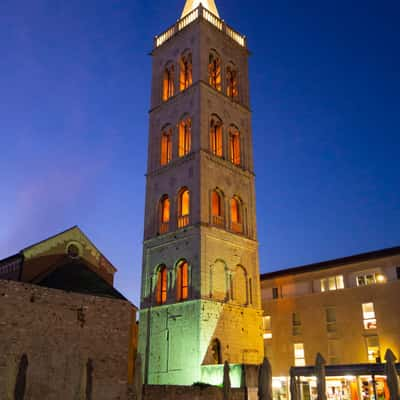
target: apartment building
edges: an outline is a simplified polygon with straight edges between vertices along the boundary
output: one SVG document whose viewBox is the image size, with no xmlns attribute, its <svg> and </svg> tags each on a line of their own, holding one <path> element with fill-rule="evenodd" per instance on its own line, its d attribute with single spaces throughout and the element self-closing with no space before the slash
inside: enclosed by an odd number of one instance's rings
<svg viewBox="0 0 400 400">
<path fill-rule="evenodd" d="M 363 400 L 388 398 L 387 386 L 383 374 L 385 351 L 390 348 L 396 355 L 400 354 L 400 247 L 395 247 L 261 275 L 261 289 L 264 314 L 263 321 L 265 354 L 270 360 L 273 368 L 275 397 L 284 400 L 288 395 L 288 379 L 289 371 L 292 366 L 301 383 L 302 398 L 316 398 L 316 385 L 313 366 L 318 351 L 324 356 L 327 364 L 327 390 L 329 399 Z"/>
</svg>

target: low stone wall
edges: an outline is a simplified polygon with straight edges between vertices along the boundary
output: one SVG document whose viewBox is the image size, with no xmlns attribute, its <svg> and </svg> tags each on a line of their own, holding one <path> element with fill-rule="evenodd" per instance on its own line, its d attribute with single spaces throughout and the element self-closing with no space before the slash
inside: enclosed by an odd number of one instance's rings
<svg viewBox="0 0 400 400">
<path fill-rule="evenodd" d="M 125 301 L 66 292 L 18 282 L 0 280 L 0 400 L 24 400 L 123 400 L 127 398 L 128 367 L 133 359 L 132 348 L 133 335 L 132 324 L 135 320 L 135 312 L 131 304 Z"/>
<path fill-rule="evenodd" d="M 220 387 L 184 386 L 164 386 L 152 385 L 144 387 L 144 400 L 223 400 L 223 391 Z M 232 389 L 230 400 L 246 400 L 245 389 Z"/>
</svg>

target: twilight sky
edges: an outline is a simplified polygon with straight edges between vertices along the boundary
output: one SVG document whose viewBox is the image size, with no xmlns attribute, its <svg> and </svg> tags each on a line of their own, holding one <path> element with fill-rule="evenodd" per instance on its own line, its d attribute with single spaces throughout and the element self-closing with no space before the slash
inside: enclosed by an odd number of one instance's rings
<svg viewBox="0 0 400 400">
<path fill-rule="evenodd" d="M 296 1 L 216 0 L 222 19 L 247 36 L 252 53 L 250 68 L 254 137 L 261 271 L 265 272 L 391 246 L 400 245 L 400 30 L 399 26 L 400 4 L 398 0 L 377 0 Z M 0 259 L 12 254 L 26 246 L 77 224 L 119 270 L 115 286 L 133 301 L 139 303 L 146 156 L 150 83 L 152 38 L 175 22 L 183 10 L 184 0 L 161 1 L 109 0 L 0 0 L 0 177 Z"/>
</svg>

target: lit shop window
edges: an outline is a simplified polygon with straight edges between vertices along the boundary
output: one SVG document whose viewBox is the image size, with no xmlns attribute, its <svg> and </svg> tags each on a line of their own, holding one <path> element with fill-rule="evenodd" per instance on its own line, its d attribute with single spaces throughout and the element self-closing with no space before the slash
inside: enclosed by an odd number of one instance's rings
<svg viewBox="0 0 400 400">
<path fill-rule="evenodd" d="M 374 308 L 374 304 L 372 302 L 370 303 L 363 303 L 362 305 L 363 319 L 363 323 L 364 329 L 368 330 L 372 329 L 376 329 L 377 324 L 376 319 Z"/>
<path fill-rule="evenodd" d="M 326 309 L 326 323 L 327 331 L 328 333 L 332 333 L 336 332 L 337 329 L 336 324 L 336 309 L 332 307 L 330 307 Z"/>
<path fill-rule="evenodd" d="M 366 337 L 368 361 L 372 363 L 378 362 L 380 357 L 380 353 L 379 340 L 378 336 L 374 335 L 375 336 L 370 336 Z"/>
<path fill-rule="evenodd" d="M 271 316 L 263 316 L 262 323 L 263 321 L 263 338 L 266 339 L 272 339 L 272 331 L 271 320 Z"/>
<path fill-rule="evenodd" d="M 304 344 L 302 343 L 294 343 L 294 358 L 295 366 L 305 366 L 305 359 Z"/>
<path fill-rule="evenodd" d="M 357 286 L 361 286 L 370 285 L 378 283 L 382 283 L 386 282 L 386 276 L 381 273 L 373 272 L 369 272 L 371 273 L 364 273 L 357 275 Z"/>
<path fill-rule="evenodd" d="M 323 292 L 336 290 L 345 288 L 344 287 L 344 282 L 343 275 L 336 275 L 338 276 L 334 276 L 327 278 L 321 279 L 321 291 Z"/>
</svg>

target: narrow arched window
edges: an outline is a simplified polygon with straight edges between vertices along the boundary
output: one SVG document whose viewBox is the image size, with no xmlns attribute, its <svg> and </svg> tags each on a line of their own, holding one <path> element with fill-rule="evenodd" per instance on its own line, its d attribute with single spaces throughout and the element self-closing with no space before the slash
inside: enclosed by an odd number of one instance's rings
<svg viewBox="0 0 400 400">
<path fill-rule="evenodd" d="M 178 153 L 179 157 L 183 157 L 190 153 L 191 147 L 191 118 L 187 118 L 182 120 L 179 124 L 179 134 Z"/>
<path fill-rule="evenodd" d="M 222 363 L 221 344 L 219 340 L 220 339 L 214 339 L 211 344 L 211 353 L 214 364 L 222 364 Z"/>
<path fill-rule="evenodd" d="M 162 166 L 167 165 L 172 159 L 172 131 L 173 130 L 169 129 L 168 130 L 164 130 L 162 133 L 161 140 L 161 155 L 160 162 Z"/>
<path fill-rule="evenodd" d="M 170 201 L 168 195 L 165 195 L 161 198 L 160 203 L 160 222 L 159 233 L 161 234 L 165 233 L 169 231 L 170 213 Z"/>
<path fill-rule="evenodd" d="M 159 269 L 157 275 L 156 297 L 156 300 L 157 304 L 163 304 L 166 302 L 167 298 L 167 269 L 165 265 L 162 265 Z"/>
<path fill-rule="evenodd" d="M 226 70 L 226 86 L 227 96 L 231 98 L 233 100 L 237 100 L 239 92 L 238 89 L 238 73 L 236 69 L 232 66 L 228 66 Z"/>
<path fill-rule="evenodd" d="M 178 199 L 178 228 L 182 228 L 188 225 L 189 225 L 190 209 L 190 194 L 188 189 L 184 188 L 179 192 Z"/>
<path fill-rule="evenodd" d="M 243 229 L 242 218 L 242 210 L 241 203 L 239 199 L 235 197 L 233 197 L 230 202 L 231 220 L 231 230 L 237 233 L 242 233 Z"/>
<path fill-rule="evenodd" d="M 215 225 L 220 225 L 218 226 L 224 225 L 223 210 L 223 202 L 222 195 L 217 190 L 213 190 L 212 192 L 211 199 L 211 203 L 212 223 Z"/>
<path fill-rule="evenodd" d="M 175 73 L 173 65 L 167 65 L 164 70 L 163 77 L 163 100 L 165 101 L 172 97 L 174 94 L 174 73 Z"/>
<path fill-rule="evenodd" d="M 213 117 L 210 122 L 210 144 L 211 150 L 213 154 L 219 157 L 222 157 L 223 153 L 223 141 L 222 126 L 222 122 L 219 118 Z"/>
<path fill-rule="evenodd" d="M 186 89 L 190 86 L 191 86 L 193 81 L 192 72 L 192 57 L 191 53 L 186 53 L 181 56 L 180 63 L 180 90 L 182 91 Z"/>
<path fill-rule="evenodd" d="M 209 64 L 208 68 L 209 72 L 209 84 L 215 89 L 219 91 L 221 91 L 222 87 L 221 82 L 222 82 L 221 75 L 221 61 L 219 55 L 215 52 L 214 51 L 209 54 Z"/>
<path fill-rule="evenodd" d="M 186 260 L 181 260 L 183 261 L 180 261 L 177 268 L 176 283 L 176 297 L 177 301 L 180 301 L 187 300 L 189 295 L 189 266 Z"/>
<path fill-rule="evenodd" d="M 229 136 L 229 141 L 230 159 L 232 163 L 236 165 L 240 165 L 241 163 L 241 153 L 240 138 L 240 134 L 238 129 L 233 127 L 230 129 Z"/>
</svg>

